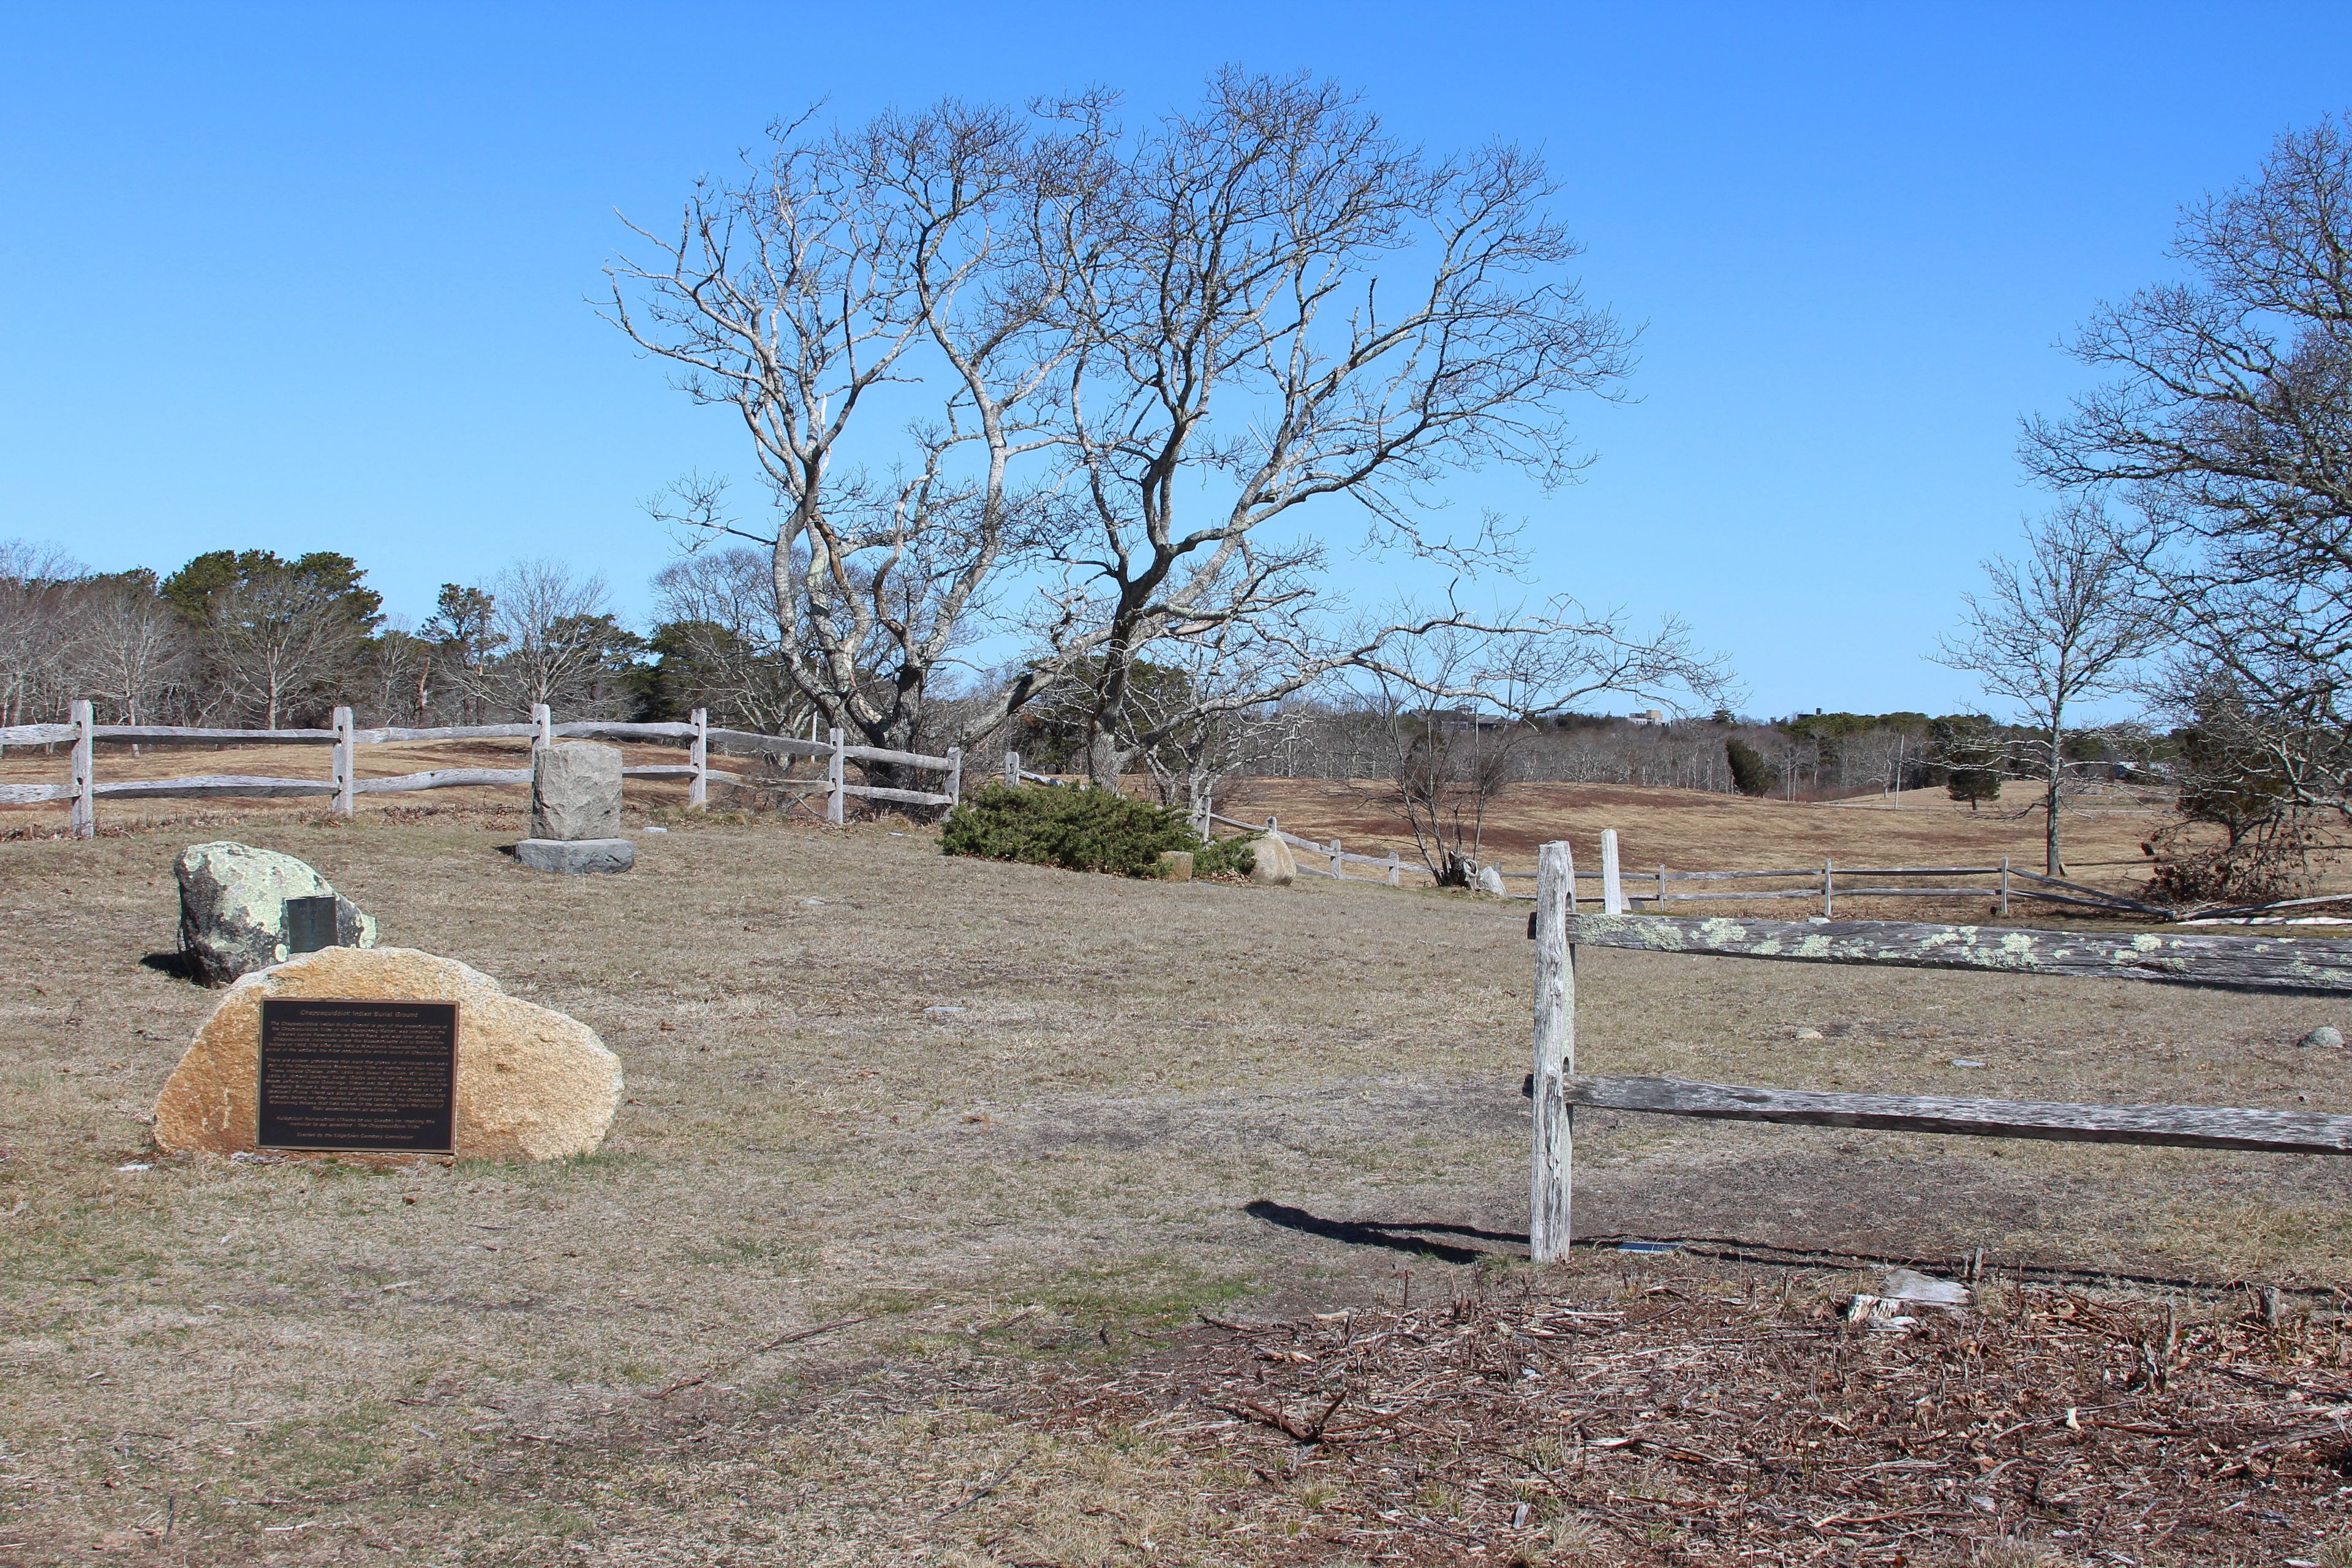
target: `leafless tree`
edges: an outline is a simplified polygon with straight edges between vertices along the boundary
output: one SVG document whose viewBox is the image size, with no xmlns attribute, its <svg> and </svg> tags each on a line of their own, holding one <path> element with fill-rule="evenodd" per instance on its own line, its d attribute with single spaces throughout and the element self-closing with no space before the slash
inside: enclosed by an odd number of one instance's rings
<svg viewBox="0 0 2352 1568">
<path fill-rule="evenodd" d="M 2074 341 L 2075 356 L 2115 379 L 2077 401 L 2068 417 L 2030 423 L 2023 456 L 2041 476 L 2063 488 L 2118 493 L 2133 510 L 2121 541 L 2141 574 L 2141 590 L 2165 608 L 2181 643 L 2181 689 L 2218 673 L 2233 691 L 2231 709 L 2249 728 L 2241 751 L 2273 752 L 2286 787 L 2300 805 L 2341 812 L 2352 805 L 2352 683 L 2346 679 L 2352 652 L 2352 117 L 2283 135 L 2255 178 L 2184 208 L 2173 248 L 2189 276 L 2102 308 Z"/>
<path fill-rule="evenodd" d="M 611 680 L 619 644 L 630 640 L 610 614 L 608 591 L 601 575 L 578 576 L 562 561 L 538 560 L 515 563 L 498 575 L 489 586 L 493 601 L 491 626 L 498 654 L 486 667 L 492 701 L 512 714 L 526 715 L 534 704 L 559 705 L 574 713 L 612 706 Z"/>
<path fill-rule="evenodd" d="M 202 638 L 205 665 L 222 700 L 261 720 L 264 728 L 278 729 L 295 708 L 314 700 L 346 672 L 368 631 L 332 588 L 300 570 L 281 569 L 250 574 L 219 588 L 209 597 Z"/>
<path fill-rule="evenodd" d="M 1048 320 L 1059 304 L 1068 264 L 1043 239 L 1088 198 L 1097 175 L 1087 131 L 1046 132 L 1008 110 L 948 102 L 919 115 L 884 114 L 863 128 L 822 135 L 799 122 L 772 127 L 764 154 L 736 184 L 698 184 L 674 237 L 638 227 L 651 259 L 615 261 L 609 317 L 644 350 L 677 366 L 682 388 L 698 402 L 731 408 L 743 422 L 775 505 L 773 527 L 732 517 L 719 486 L 690 480 L 655 511 L 694 539 L 735 534 L 766 547 L 786 630 L 778 646 L 790 680 L 826 718 L 877 745 L 907 747 L 918 733 L 932 677 L 967 639 L 1000 570 L 1048 541 L 1053 509 L 1013 471 L 1047 444 L 1035 426 L 1036 402 L 1071 345 Z M 1036 685 L 1025 678 L 977 721 L 989 728 Z M 879 473 L 856 466 L 847 455 L 862 433 L 868 451 L 893 456 Z"/>
<path fill-rule="evenodd" d="M 1989 694 L 2012 702 L 2036 738 L 2010 747 L 2011 758 L 2043 781 L 2046 875 L 2063 876 L 2061 816 L 2068 783 L 2066 746 L 2076 705 L 2118 693 L 2128 687 L 2138 662 L 2167 640 L 2169 629 L 2160 608 L 2137 594 L 2133 562 L 2116 548 L 2115 531 L 2095 499 L 2063 506 L 2028 529 L 2027 549 L 2021 558 L 1987 561 L 1988 590 L 1964 595 L 1963 632 L 1945 638 L 1935 661 L 1978 676 Z"/>
<path fill-rule="evenodd" d="M 72 599 L 77 635 L 74 663 L 78 684 L 90 695 L 103 700 L 124 723 L 155 722 L 159 699 L 190 670 L 193 652 L 183 618 L 155 594 L 152 575 L 142 573 L 93 579 L 79 586 Z"/>
<path fill-rule="evenodd" d="M 1166 118 L 1123 141 L 1106 195 L 1076 210 L 1089 224 L 1064 239 L 1076 279 L 1064 311 L 1072 342 L 1060 438 L 1092 540 L 1075 551 L 1046 645 L 1097 660 L 1092 774 L 1107 783 L 1125 765 L 1131 670 L 1155 643 L 1216 623 L 1281 614 L 1323 558 L 1316 502 L 1351 501 L 1369 521 L 1368 547 L 1456 563 L 1496 560 L 1498 541 L 1485 531 L 1455 541 L 1433 529 L 1434 485 L 1447 474 L 1492 461 L 1516 466 L 1553 483 L 1573 473 L 1566 407 L 1573 394 L 1611 394 L 1628 368 L 1628 335 L 1564 271 L 1579 249 L 1546 207 L 1553 188 L 1538 160 L 1511 146 L 1435 159 L 1392 139 L 1354 97 L 1325 82 L 1223 72 L 1199 111 Z"/>
<path fill-rule="evenodd" d="M 1453 625 L 1426 628 L 1370 666 L 1370 702 L 1386 746 L 1382 799 L 1409 826 L 1425 863 L 1442 884 L 1465 885 L 1477 868 L 1487 806 L 1518 777 L 1514 755 L 1539 733 L 1538 722 L 1600 692 L 1618 692 L 1683 705 L 1679 698 L 1710 706 L 1726 693 L 1728 679 L 1720 663 L 1695 650 L 1681 623 L 1669 620 L 1652 636 L 1638 636 L 1616 615 L 1591 616 L 1565 602 L 1552 605 L 1539 630 L 1511 624 L 1500 631 Z"/>
<path fill-rule="evenodd" d="M 791 678 L 792 660 L 783 653 L 792 618 L 778 599 L 771 553 L 738 545 L 692 552 L 665 565 L 654 579 L 660 619 L 669 642 L 660 651 L 686 665 L 693 687 L 688 699 L 729 717 L 730 724 L 771 733 L 793 733 L 814 709 Z"/>
<path fill-rule="evenodd" d="M 68 695 L 68 650 L 72 630 L 69 605 L 75 584 L 88 574 L 86 569 L 59 552 L 20 540 L 0 541 L 0 723 L 17 724 L 60 720 Z"/>
</svg>

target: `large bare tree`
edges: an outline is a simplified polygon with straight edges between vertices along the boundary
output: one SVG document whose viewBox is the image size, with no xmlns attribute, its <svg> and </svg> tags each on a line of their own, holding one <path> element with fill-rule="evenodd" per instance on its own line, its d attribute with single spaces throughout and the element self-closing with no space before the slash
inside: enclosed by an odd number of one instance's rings
<svg viewBox="0 0 2352 1568">
<path fill-rule="evenodd" d="M 1935 661 L 1978 675 L 1987 692 L 2014 703 L 2035 738 L 2006 748 L 2043 783 L 2046 875 L 2063 876 L 2061 821 L 2068 775 L 2066 747 L 2076 706 L 2127 689 L 2138 661 L 2163 644 L 2170 632 L 2161 606 L 2137 595 L 2133 563 L 2118 550 L 2111 522 L 2095 500 L 2063 506 L 2028 529 L 2028 548 L 2021 558 L 1987 561 L 1988 589 L 1964 595 L 1963 631 L 1944 639 Z"/>
<path fill-rule="evenodd" d="M 1199 110 L 1167 117 L 1122 140 L 1106 195 L 1074 210 L 1088 223 L 1066 236 L 1074 280 L 1060 310 L 1072 341 L 1059 439 L 1087 521 L 1045 640 L 1058 656 L 1082 649 L 1097 669 L 1090 773 L 1109 784 L 1137 742 L 1126 714 L 1133 667 L 1158 640 L 1209 635 L 1217 625 L 1283 616 L 1322 563 L 1330 511 L 1350 502 L 1374 549 L 1475 566 L 1499 558 L 1489 530 L 1455 540 L 1434 528 L 1438 481 L 1483 464 L 1506 464 L 1556 482 L 1575 469 L 1566 420 L 1573 395 L 1612 392 L 1628 367 L 1628 336 L 1607 311 L 1589 305 L 1566 268 L 1579 249 L 1547 207 L 1554 190 L 1538 159 L 1508 145 L 1437 158 L 1396 141 L 1352 94 L 1312 79 L 1224 72 L 1214 78 Z"/>
<path fill-rule="evenodd" d="M 2352 808 L 2352 117 L 2283 135 L 2254 178 L 2183 209 L 2173 249 L 2186 275 L 2100 309 L 2074 341 L 2075 356 L 2112 377 L 2062 417 L 2029 423 L 2023 456 L 2039 475 L 2063 488 L 2115 493 L 2130 510 L 2123 537 L 2147 594 L 2171 620 L 2180 642 L 2179 691 L 2229 690 L 2235 754 L 2270 756 L 2287 796 L 2304 807 Z"/>
<path fill-rule="evenodd" d="M 1053 509 L 1014 470 L 1049 443 L 1036 426 L 1036 403 L 1071 346 L 1054 322 L 1069 262 L 1046 240 L 1099 180 L 1090 133 L 1042 130 L 1016 112 L 950 102 L 917 115 L 884 114 L 864 127 L 820 134 L 804 121 L 780 125 L 738 182 L 698 184 L 675 232 L 636 229 L 649 254 L 613 264 L 610 316 L 641 348 L 676 366 L 687 394 L 740 416 L 772 500 L 772 523 L 733 516 L 719 486 L 691 481 L 656 511 L 696 540 L 735 534 L 765 546 L 786 628 L 777 649 L 792 682 L 827 720 L 877 745 L 905 748 L 918 736 L 934 675 L 965 641 L 1001 571 L 1048 540 Z M 992 718 L 1034 688 L 1024 679 Z"/>
</svg>

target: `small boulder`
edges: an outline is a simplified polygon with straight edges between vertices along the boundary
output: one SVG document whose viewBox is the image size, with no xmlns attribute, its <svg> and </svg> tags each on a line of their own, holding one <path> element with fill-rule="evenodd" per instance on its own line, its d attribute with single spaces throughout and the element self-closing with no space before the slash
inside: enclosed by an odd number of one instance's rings
<svg viewBox="0 0 2352 1568">
<path fill-rule="evenodd" d="M 1251 845 L 1254 859 L 1250 879 L 1255 883 L 1272 886 L 1288 886 L 1295 880 L 1297 873 L 1296 858 L 1290 848 L 1276 833 L 1265 833 L 1253 839 Z"/>
<path fill-rule="evenodd" d="M 286 903 L 291 898 L 334 897 L 338 942 L 345 947 L 372 948 L 376 941 L 376 921 L 335 890 L 317 870 L 294 857 L 231 841 L 219 841 L 190 847 L 176 858 L 174 871 L 180 896 L 180 948 L 194 976 L 210 984 L 226 984 L 289 958 Z"/>
<path fill-rule="evenodd" d="M 1191 881 L 1193 875 L 1193 856 L 1191 851 L 1162 851 L 1157 858 L 1161 877 L 1171 881 Z"/>
<path fill-rule="evenodd" d="M 2335 1026 L 2323 1025 L 2313 1029 L 2297 1042 L 2300 1047 L 2341 1049 L 2345 1044 L 2345 1036 Z"/>
<path fill-rule="evenodd" d="M 1481 867 L 1473 880 L 1473 887 L 1478 892 L 1498 897 L 1506 896 L 1507 890 L 1500 872 L 1494 866 Z"/>
<path fill-rule="evenodd" d="M 533 754 L 530 837 L 542 840 L 599 840 L 615 838 L 620 831 L 623 781 L 623 755 L 618 748 L 589 742 L 563 742 L 542 747 Z"/>
<path fill-rule="evenodd" d="M 153 1142 L 164 1152 L 204 1151 L 227 1155 L 256 1149 L 261 1003 L 267 996 L 448 1001 L 458 1003 L 457 1074 L 454 1148 L 457 1159 L 546 1160 L 589 1152 L 600 1144 L 622 1100 L 621 1064 L 587 1026 L 560 1013 L 507 995 L 494 980 L 455 960 L 413 950 L 332 948 L 309 953 L 240 980 L 222 997 L 167 1081 L 154 1107 Z"/>
</svg>

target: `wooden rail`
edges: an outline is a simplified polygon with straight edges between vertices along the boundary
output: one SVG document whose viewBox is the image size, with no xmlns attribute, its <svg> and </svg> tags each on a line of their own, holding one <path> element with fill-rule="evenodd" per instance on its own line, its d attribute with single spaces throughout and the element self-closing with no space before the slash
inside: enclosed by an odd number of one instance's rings
<svg viewBox="0 0 2352 1568">
<path fill-rule="evenodd" d="M 0 727 L 0 746 L 72 743 L 68 779 L 64 784 L 0 784 L 0 805 L 68 801 L 70 834 L 79 838 L 95 836 L 98 798 L 330 795 L 338 814 L 352 815 L 356 795 L 460 787 L 530 785 L 530 768 L 450 768 L 373 779 L 357 776 L 357 749 L 362 745 L 529 739 L 534 750 L 564 738 L 687 744 L 688 763 L 624 767 L 624 777 L 687 779 L 689 807 L 704 807 L 709 784 L 782 791 L 825 790 L 828 822 L 840 824 L 849 797 L 952 807 L 961 796 L 961 751 L 953 747 L 943 756 L 846 744 L 845 731 L 835 728 L 825 742 L 709 727 L 706 710 L 697 710 L 689 722 L 630 722 L 598 720 L 555 722 L 547 705 L 535 705 L 530 723 L 357 729 L 349 708 L 336 708 L 332 728 L 257 730 L 94 723 L 91 702 L 77 700 L 70 723 Z M 136 744 L 330 744 L 333 757 L 327 779 L 233 774 L 102 781 L 96 777 L 94 746 L 100 742 Z M 759 780 L 708 765 L 713 743 L 725 752 L 824 760 L 824 780 Z M 940 792 L 847 783 L 845 763 L 851 762 L 945 774 Z"/>
<path fill-rule="evenodd" d="M 1570 1247 L 1575 1107 L 1698 1118 L 1963 1135 L 2338 1155 L 2352 1153 L 2352 1115 L 2200 1106 L 2093 1105 L 1915 1095 L 1799 1090 L 1651 1078 L 1580 1076 L 1575 1058 L 1576 947 L 1586 946 L 1814 963 L 1975 970 L 2020 974 L 2151 981 L 2221 988 L 2352 994 L 2352 942 L 2142 933 L 2080 932 L 1874 921 L 1801 922 L 1579 912 L 1572 855 L 1565 842 L 1540 847 L 1538 898 L 1528 932 L 1537 944 L 1531 1093 L 1530 1254 L 1538 1263 L 1559 1260 Z M 1604 872 L 1613 870 L 1613 833 L 1603 836 Z"/>
</svg>

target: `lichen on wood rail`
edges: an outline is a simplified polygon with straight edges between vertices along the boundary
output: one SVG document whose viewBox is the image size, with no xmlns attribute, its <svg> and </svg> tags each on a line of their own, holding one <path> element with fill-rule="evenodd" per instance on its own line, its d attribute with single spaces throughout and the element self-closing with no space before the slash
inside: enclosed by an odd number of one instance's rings
<svg viewBox="0 0 2352 1568">
<path fill-rule="evenodd" d="M 1732 918 L 1680 918 L 1649 915 L 1578 915 L 1566 921 L 1570 944 L 1675 953 L 1736 956 L 1807 962 L 1990 971 L 2030 974 L 2159 981 L 2210 987 L 2352 993 L 2352 942 L 2335 939 L 2187 935 L 2153 932 L 2078 931 L 1885 921 L 1803 922 Z"/>
</svg>

